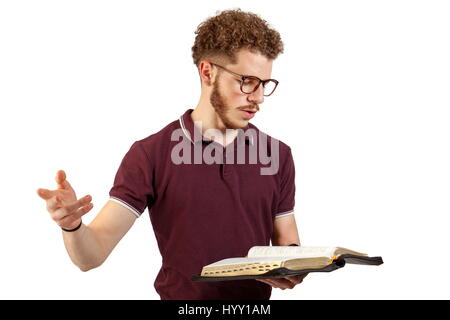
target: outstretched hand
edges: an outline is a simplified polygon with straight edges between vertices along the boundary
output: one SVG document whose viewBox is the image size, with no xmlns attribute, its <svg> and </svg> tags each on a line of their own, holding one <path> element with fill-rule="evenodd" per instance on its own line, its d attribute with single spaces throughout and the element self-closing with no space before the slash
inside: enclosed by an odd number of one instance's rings
<svg viewBox="0 0 450 320">
<path fill-rule="evenodd" d="M 91 210 L 93 208 L 92 199 L 90 195 L 84 197 L 77 200 L 76 193 L 70 184 L 66 179 L 66 173 L 62 170 L 57 171 L 55 179 L 57 184 L 57 190 L 51 190 L 40 188 L 37 190 L 37 194 L 46 201 L 47 210 L 50 214 L 52 218 L 61 228 L 72 229 L 79 225 L 81 221 L 81 217 Z"/>
<path fill-rule="evenodd" d="M 268 284 L 274 288 L 279 288 L 283 290 L 287 289 L 291 289 L 295 287 L 296 285 L 301 283 L 303 280 L 308 274 L 308 273 L 305 274 L 293 276 L 289 276 L 282 278 L 259 279 L 255 280 Z"/>
</svg>

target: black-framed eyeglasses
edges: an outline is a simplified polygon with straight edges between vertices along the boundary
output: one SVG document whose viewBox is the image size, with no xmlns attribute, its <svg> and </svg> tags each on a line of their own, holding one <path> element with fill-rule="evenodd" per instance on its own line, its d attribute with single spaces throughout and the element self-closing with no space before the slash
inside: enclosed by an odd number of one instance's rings
<svg viewBox="0 0 450 320">
<path fill-rule="evenodd" d="M 238 74 L 227 69 L 219 65 L 210 62 L 211 64 L 220 68 L 240 78 L 241 85 L 240 86 L 242 93 L 246 94 L 250 94 L 254 92 L 258 89 L 261 84 L 263 85 L 263 96 L 270 96 L 275 90 L 278 85 L 278 81 L 274 79 L 270 79 L 262 80 L 255 76 L 249 76 Z"/>
</svg>

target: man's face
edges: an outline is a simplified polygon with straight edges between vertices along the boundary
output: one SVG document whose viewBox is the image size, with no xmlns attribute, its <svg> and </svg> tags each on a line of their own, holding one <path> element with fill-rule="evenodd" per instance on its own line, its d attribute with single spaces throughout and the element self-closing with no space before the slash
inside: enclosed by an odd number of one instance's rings
<svg viewBox="0 0 450 320">
<path fill-rule="evenodd" d="M 241 82 L 239 77 L 231 74 L 219 68 L 213 87 L 210 98 L 210 102 L 214 109 L 226 128 L 233 129 L 246 128 L 249 121 L 259 109 L 259 104 L 264 103 L 263 88 L 262 83 L 256 91 L 250 94 L 245 94 L 241 91 L 240 86 Z M 261 79 L 271 79 L 272 61 L 257 53 L 253 53 L 247 50 L 242 50 L 237 53 L 237 64 L 222 65 L 226 68 L 231 71 L 242 75 L 255 76 Z"/>
</svg>

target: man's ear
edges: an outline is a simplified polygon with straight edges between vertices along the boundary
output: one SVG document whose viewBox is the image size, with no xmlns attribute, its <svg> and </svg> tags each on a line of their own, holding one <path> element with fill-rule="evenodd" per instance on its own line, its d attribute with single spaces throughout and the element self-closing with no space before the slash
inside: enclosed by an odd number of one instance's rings
<svg viewBox="0 0 450 320">
<path fill-rule="evenodd" d="M 198 66 L 198 69 L 202 85 L 204 83 L 209 86 L 213 85 L 212 84 L 213 75 L 212 64 L 207 61 L 201 61 Z"/>
</svg>

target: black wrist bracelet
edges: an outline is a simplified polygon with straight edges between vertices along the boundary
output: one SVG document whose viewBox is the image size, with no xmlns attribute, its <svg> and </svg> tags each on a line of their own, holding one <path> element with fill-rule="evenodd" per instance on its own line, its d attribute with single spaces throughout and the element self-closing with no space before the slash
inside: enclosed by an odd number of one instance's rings
<svg viewBox="0 0 450 320">
<path fill-rule="evenodd" d="M 73 232 L 77 230 L 81 227 L 82 223 L 82 221 L 80 221 L 80 223 L 77 227 L 73 229 L 69 229 L 61 228 L 63 231 L 68 232 Z"/>
</svg>

